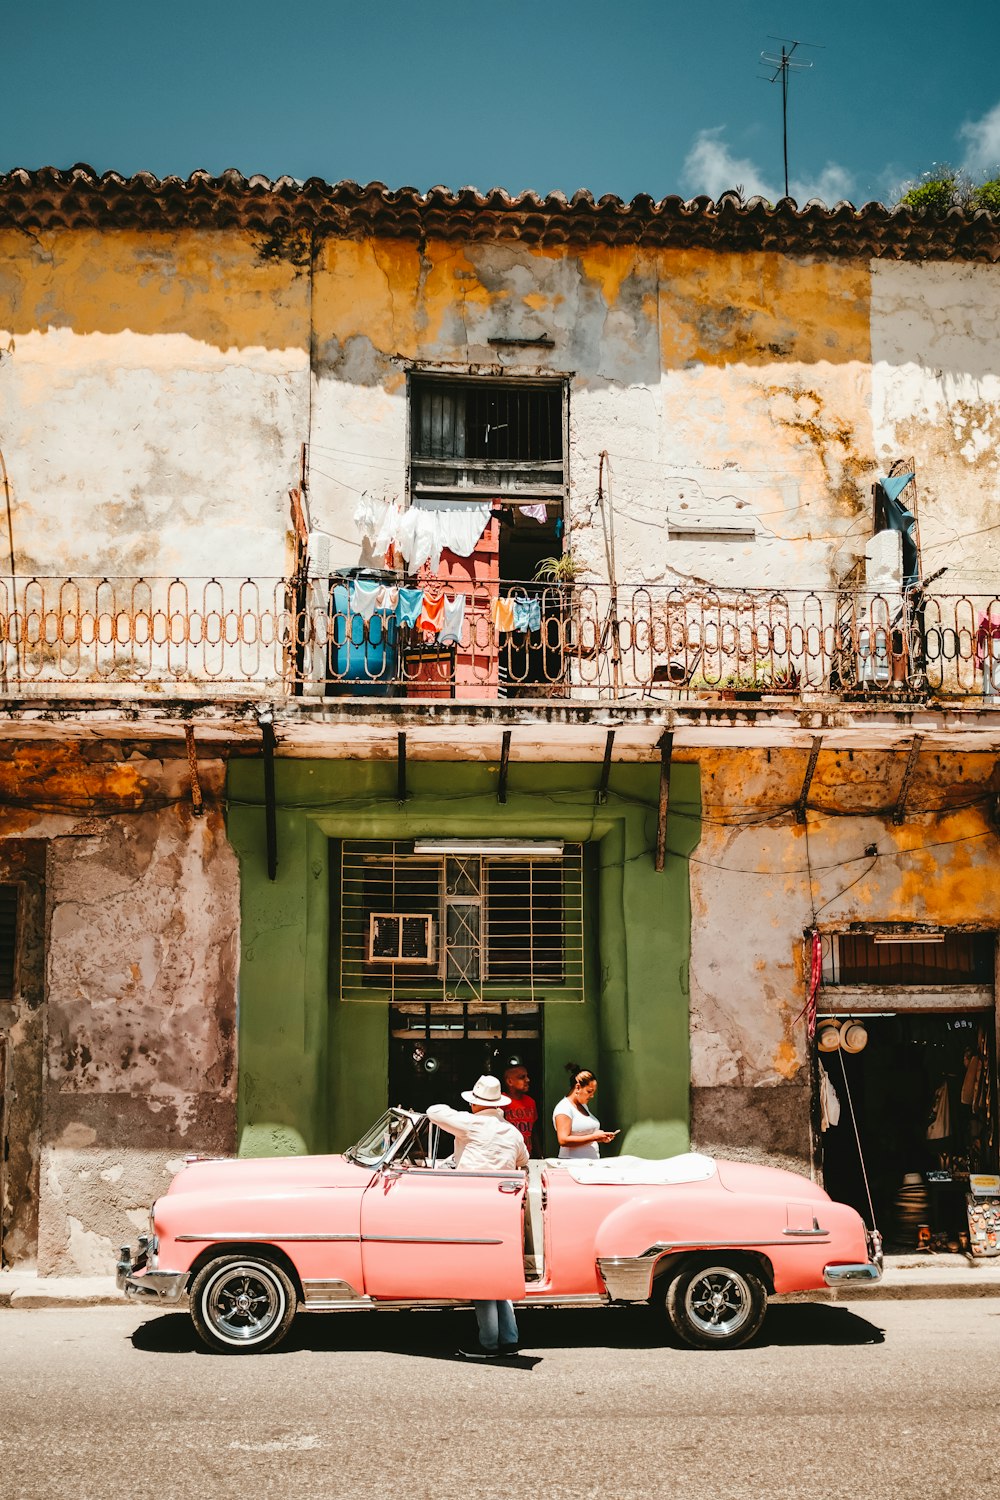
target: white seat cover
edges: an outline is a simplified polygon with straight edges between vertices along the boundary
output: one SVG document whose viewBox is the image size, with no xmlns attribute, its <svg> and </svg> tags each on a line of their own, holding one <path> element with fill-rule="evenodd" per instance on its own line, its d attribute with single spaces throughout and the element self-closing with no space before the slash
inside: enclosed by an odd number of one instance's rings
<svg viewBox="0 0 1000 1500">
<path fill-rule="evenodd" d="M 559 1162 L 578 1183 L 602 1185 L 674 1185 L 708 1180 L 717 1173 L 715 1161 L 710 1157 L 697 1153 L 687 1153 L 664 1159 L 653 1160 L 632 1156 L 623 1156 L 601 1160 L 564 1160 Z"/>
</svg>

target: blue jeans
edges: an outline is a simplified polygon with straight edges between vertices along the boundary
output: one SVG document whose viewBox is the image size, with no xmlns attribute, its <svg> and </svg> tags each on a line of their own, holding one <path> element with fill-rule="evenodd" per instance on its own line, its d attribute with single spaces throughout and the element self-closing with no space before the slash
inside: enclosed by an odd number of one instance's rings
<svg viewBox="0 0 1000 1500">
<path fill-rule="evenodd" d="M 511 1301 L 475 1301 L 473 1304 L 477 1320 L 480 1346 L 487 1352 L 494 1352 L 500 1347 L 515 1345 L 518 1339 L 518 1331 Z"/>
</svg>

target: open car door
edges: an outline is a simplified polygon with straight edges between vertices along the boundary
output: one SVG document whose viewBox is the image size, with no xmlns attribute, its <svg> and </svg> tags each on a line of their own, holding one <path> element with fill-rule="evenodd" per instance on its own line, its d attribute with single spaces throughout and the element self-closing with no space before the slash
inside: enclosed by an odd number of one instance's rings
<svg viewBox="0 0 1000 1500">
<path fill-rule="evenodd" d="M 523 1172 L 465 1172 L 421 1166 L 385 1166 L 366 1189 L 361 1202 L 362 1263 L 366 1294 L 379 1299 L 517 1300 L 525 1296 L 523 1221 L 525 1180 Z"/>
</svg>

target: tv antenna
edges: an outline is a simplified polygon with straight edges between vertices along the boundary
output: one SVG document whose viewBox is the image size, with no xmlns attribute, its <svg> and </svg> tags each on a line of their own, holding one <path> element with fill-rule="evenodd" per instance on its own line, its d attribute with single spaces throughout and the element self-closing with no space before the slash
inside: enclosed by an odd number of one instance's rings
<svg viewBox="0 0 1000 1500">
<path fill-rule="evenodd" d="M 799 47 L 811 47 L 823 51 L 822 44 L 813 44 L 797 40 L 786 39 L 769 35 L 769 39 L 782 42 L 780 56 L 765 52 L 760 53 L 760 61 L 774 70 L 770 76 L 759 75 L 763 80 L 773 84 L 780 79 L 782 94 L 782 122 L 784 173 L 784 196 L 789 197 L 787 107 L 790 76 L 793 72 L 805 71 L 812 68 L 813 62 L 792 57 Z"/>
</svg>

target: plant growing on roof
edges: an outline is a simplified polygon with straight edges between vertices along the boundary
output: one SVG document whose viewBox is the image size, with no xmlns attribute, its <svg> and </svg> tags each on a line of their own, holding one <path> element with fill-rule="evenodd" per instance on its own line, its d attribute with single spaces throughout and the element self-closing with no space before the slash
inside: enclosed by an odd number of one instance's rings
<svg viewBox="0 0 1000 1500">
<path fill-rule="evenodd" d="M 909 207 L 930 216 L 942 215 L 953 207 L 968 211 L 985 210 L 992 213 L 1000 213 L 1000 165 L 985 173 L 979 182 L 966 172 L 943 163 L 936 164 L 913 181 L 905 183 L 897 190 L 894 200 L 897 205 Z"/>
</svg>

